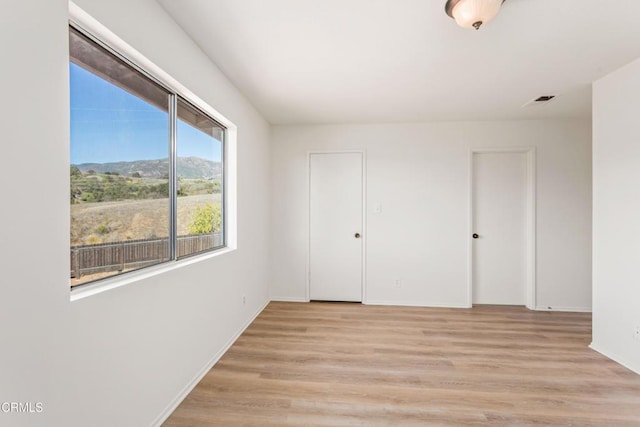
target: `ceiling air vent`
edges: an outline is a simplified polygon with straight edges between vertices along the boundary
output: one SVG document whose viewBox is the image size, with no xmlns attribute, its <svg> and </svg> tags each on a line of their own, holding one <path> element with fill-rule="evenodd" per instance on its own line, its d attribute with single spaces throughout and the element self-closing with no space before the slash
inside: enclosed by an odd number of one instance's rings
<svg viewBox="0 0 640 427">
<path fill-rule="evenodd" d="M 545 96 L 541 96 L 535 99 L 534 102 L 547 102 L 556 97 L 552 95 L 547 95 Z"/>
<path fill-rule="evenodd" d="M 551 101 L 557 97 L 554 95 L 544 95 L 533 99 L 524 104 L 522 107 L 537 106 L 541 106 L 547 104 Z"/>
</svg>

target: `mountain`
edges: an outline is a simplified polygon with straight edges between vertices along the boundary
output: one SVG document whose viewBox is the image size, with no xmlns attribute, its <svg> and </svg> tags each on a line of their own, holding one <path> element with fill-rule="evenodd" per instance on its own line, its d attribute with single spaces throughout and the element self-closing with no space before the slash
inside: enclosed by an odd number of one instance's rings
<svg viewBox="0 0 640 427">
<path fill-rule="evenodd" d="M 142 178 L 159 178 L 166 174 L 168 170 L 168 159 L 159 159 L 155 160 L 148 160 L 128 161 L 105 163 L 86 163 L 74 165 L 85 173 L 90 170 L 100 174 L 108 172 L 115 173 L 125 176 L 130 176 L 136 172 L 138 172 Z M 180 178 L 195 179 L 200 178 L 219 179 L 222 174 L 222 166 L 220 162 L 216 162 L 196 157 L 177 157 L 177 173 Z"/>
</svg>

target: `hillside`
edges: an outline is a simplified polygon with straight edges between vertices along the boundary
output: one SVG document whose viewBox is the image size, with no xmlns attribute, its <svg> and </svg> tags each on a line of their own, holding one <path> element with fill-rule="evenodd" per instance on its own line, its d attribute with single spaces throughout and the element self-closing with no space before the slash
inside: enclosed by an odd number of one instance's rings
<svg viewBox="0 0 640 427">
<path fill-rule="evenodd" d="M 168 232 L 169 212 L 169 203 L 167 198 L 162 199 L 131 200 L 112 202 L 90 203 L 75 204 L 71 205 L 70 240 L 71 246 L 112 242 L 119 242 L 134 239 L 144 239 L 167 236 Z M 177 235 L 189 235 L 188 227 L 192 220 L 197 208 L 210 203 L 221 205 L 222 195 L 201 194 L 192 196 L 180 197 L 177 206 Z"/>
<path fill-rule="evenodd" d="M 161 178 L 168 169 L 168 159 L 158 159 L 156 160 L 143 160 L 123 162 L 99 163 L 86 163 L 73 165 L 85 173 L 91 170 L 98 174 L 111 173 L 115 173 L 124 176 L 132 176 L 135 172 L 139 173 L 141 178 Z M 206 178 L 211 179 L 217 179 L 221 178 L 222 172 L 222 166 L 220 162 L 216 162 L 196 157 L 177 157 L 177 172 L 179 177 L 190 179 Z"/>
</svg>

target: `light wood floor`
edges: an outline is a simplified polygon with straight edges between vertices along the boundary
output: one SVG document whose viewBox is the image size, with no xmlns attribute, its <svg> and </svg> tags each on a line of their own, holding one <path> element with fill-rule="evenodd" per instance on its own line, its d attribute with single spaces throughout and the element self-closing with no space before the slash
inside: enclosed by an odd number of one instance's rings
<svg viewBox="0 0 640 427">
<path fill-rule="evenodd" d="M 605 358 L 587 347 L 591 340 L 591 315 L 579 313 L 533 312 L 517 307 L 482 306 L 471 309 L 445 309 L 372 306 L 344 303 L 274 303 L 269 305 L 169 418 L 164 426 L 256 426 L 363 425 L 367 426 L 486 425 L 640 426 L 640 376 Z"/>
</svg>

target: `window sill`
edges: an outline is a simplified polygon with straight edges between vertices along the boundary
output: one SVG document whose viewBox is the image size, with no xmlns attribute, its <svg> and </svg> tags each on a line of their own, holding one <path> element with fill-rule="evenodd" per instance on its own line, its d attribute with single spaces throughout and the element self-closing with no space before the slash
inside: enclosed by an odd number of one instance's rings
<svg viewBox="0 0 640 427">
<path fill-rule="evenodd" d="M 140 270 L 109 278 L 107 278 L 93 284 L 81 285 L 76 288 L 72 288 L 70 292 L 70 301 L 75 301 L 113 289 L 144 280 L 203 261 L 230 253 L 237 249 L 230 247 L 226 247 L 212 252 L 194 256 L 176 261 L 170 261 L 154 266 L 146 267 Z"/>
</svg>

